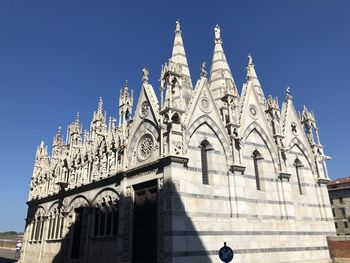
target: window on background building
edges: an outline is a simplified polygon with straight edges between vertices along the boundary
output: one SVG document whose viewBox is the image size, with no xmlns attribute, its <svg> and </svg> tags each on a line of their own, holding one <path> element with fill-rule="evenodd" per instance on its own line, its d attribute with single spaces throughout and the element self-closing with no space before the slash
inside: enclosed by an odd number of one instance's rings
<svg viewBox="0 0 350 263">
<path fill-rule="evenodd" d="M 344 228 L 348 228 L 348 222 L 344 222 Z"/>
<path fill-rule="evenodd" d="M 340 208 L 341 212 L 343 217 L 346 217 L 346 213 L 345 208 Z"/>
<path fill-rule="evenodd" d="M 253 159 L 254 169 L 256 185 L 257 190 L 261 190 L 260 173 L 259 160 L 261 160 L 263 159 L 259 151 L 255 150 L 253 153 Z"/>
<path fill-rule="evenodd" d="M 335 209 L 332 209 L 333 218 L 334 217 L 336 216 Z"/>
<path fill-rule="evenodd" d="M 343 197 L 339 197 L 339 203 L 342 204 L 343 204 Z"/>
<path fill-rule="evenodd" d="M 330 198 L 330 204 L 333 204 L 333 200 L 334 199 Z"/>
<path fill-rule="evenodd" d="M 338 229 L 338 225 L 336 221 L 335 224 L 335 228 Z"/>
</svg>

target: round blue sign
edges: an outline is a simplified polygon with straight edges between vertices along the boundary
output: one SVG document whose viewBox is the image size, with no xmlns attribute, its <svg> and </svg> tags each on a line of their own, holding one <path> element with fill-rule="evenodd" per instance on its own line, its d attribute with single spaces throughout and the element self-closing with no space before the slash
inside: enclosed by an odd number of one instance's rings
<svg viewBox="0 0 350 263">
<path fill-rule="evenodd" d="M 222 261 L 226 263 L 231 262 L 234 256 L 233 250 L 228 246 L 226 246 L 226 242 L 224 242 L 224 246 L 220 248 L 219 252 L 219 256 Z"/>
</svg>

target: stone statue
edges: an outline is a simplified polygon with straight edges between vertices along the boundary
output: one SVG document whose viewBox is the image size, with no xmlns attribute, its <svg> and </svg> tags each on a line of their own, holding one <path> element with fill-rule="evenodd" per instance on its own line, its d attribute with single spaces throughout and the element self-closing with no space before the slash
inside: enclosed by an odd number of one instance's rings
<svg viewBox="0 0 350 263">
<path fill-rule="evenodd" d="M 201 66 L 201 75 L 202 77 L 206 77 L 207 75 L 206 66 L 206 62 L 203 62 Z"/>
<path fill-rule="evenodd" d="M 103 154 L 103 156 L 101 160 L 101 170 L 102 176 L 108 175 L 107 174 L 107 159 L 106 154 Z"/>
<path fill-rule="evenodd" d="M 148 82 L 149 80 L 149 71 L 145 66 L 142 71 L 143 73 L 142 81 L 144 82 Z"/>
<path fill-rule="evenodd" d="M 215 35 L 215 39 L 221 39 L 221 30 L 219 26 L 217 24 L 214 29 Z"/>
<path fill-rule="evenodd" d="M 176 24 L 176 31 L 181 31 L 180 27 L 180 23 L 179 19 L 177 19 Z"/>
<path fill-rule="evenodd" d="M 96 179 L 94 178 L 98 177 L 99 173 L 99 158 L 96 156 L 93 163 L 92 176 L 92 178 Z"/>
<path fill-rule="evenodd" d="M 108 169 L 110 172 L 114 172 L 115 170 L 115 153 L 113 150 L 112 153 L 108 156 L 110 156 L 109 159 L 109 164 L 108 162 L 109 166 Z"/>
</svg>

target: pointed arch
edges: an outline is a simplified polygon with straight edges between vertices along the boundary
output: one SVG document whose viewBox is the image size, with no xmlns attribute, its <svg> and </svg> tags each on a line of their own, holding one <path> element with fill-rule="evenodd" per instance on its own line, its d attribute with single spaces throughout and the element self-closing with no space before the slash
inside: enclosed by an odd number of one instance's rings
<svg viewBox="0 0 350 263">
<path fill-rule="evenodd" d="M 55 201 L 57 202 L 52 203 L 47 210 L 47 213 L 49 213 L 54 209 L 60 206 L 60 201 Z M 61 207 L 61 208 L 65 209 L 66 207 L 62 202 Z"/>
<path fill-rule="evenodd" d="M 206 125 L 210 128 L 217 137 L 224 151 L 226 160 L 227 162 L 231 156 L 230 148 L 229 147 L 230 143 L 225 134 L 219 127 L 212 118 L 211 118 L 207 115 L 203 115 L 198 118 L 191 124 L 187 130 L 186 137 L 185 136 L 187 144 L 188 143 L 193 135 L 201 126 Z"/>
<path fill-rule="evenodd" d="M 259 160 L 263 159 L 262 155 L 261 154 L 258 150 L 254 150 L 253 153 L 252 157 L 253 157 L 254 170 L 255 176 L 256 186 L 257 190 L 262 190 L 261 188 L 260 177 Z"/>
<path fill-rule="evenodd" d="M 41 212 L 42 215 L 46 215 L 47 211 L 43 206 L 39 205 L 36 210 L 35 213 L 36 214 Z"/>
<path fill-rule="evenodd" d="M 291 151 L 295 145 L 298 148 L 305 158 L 307 160 L 308 164 L 314 174 L 314 166 L 311 164 L 313 164 L 312 159 L 310 156 L 312 156 L 308 149 L 300 139 L 296 137 L 294 137 L 290 142 L 288 146 L 288 147 Z"/>
<path fill-rule="evenodd" d="M 105 188 L 99 191 L 94 197 L 91 202 L 92 205 L 95 206 L 98 198 L 105 193 L 111 192 L 115 195 L 118 200 L 120 200 L 120 196 L 116 189 L 115 189 L 108 187 L 109 188 Z"/>
<path fill-rule="evenodd" d="M 295 167 L 295 171 L 297 179 L 298 186 L 300 195 L 304 194 L 303 193 L 301 181 L 300 174 L 300 168 L 303 167 L 302 162 L 298 159 L 300 158 L 296 158 L 293 163 L 294 167 Z"/>
<path fill-rule="evenodd" d="M 136 151 L 138 143 L 145 134 L 150 134 L 152 137 L 154 146 L 159 146 L 160 137 L 160 133 L 159 129 L 154 122 L 148 119 L 143 119 L 133 131 L 129 138 L 129 144 L 127 150 L 128 155 L 127 158 L 128 162 L 128 166 L 137 164 L 138 158 L 135 158 L 134 153 Z M 152 152 L 151 157 L 154 158 L 158 156 L 159 156 L 159 150 L 158 152 L 154 151 L 156 152 Z"/>
<path fill-rule="evenodd" d="M 260 137 L 266 145 L 272 159 L 275 170 L 275 172 L 278 172 L 279 170 L 277 153 L 278 151 L 274 143 L 272 143 L 267 134 L 261 126 L 255 121 L 254 121 L 247 127 L 243 134 L 243 145 L 244 145 L 249 137 L 250 134 L 255 131 Z"/>
<path fill-rule="evenodd" d="M 75 196 L 69 203 L 67 207 L 67 211 L 70 212 L 75 208 L 80 207 L 90 207 L 90 203 L 88 199 L 86 197 L 82 195 L 77 195 L 79 196 Z"/>
</svg>

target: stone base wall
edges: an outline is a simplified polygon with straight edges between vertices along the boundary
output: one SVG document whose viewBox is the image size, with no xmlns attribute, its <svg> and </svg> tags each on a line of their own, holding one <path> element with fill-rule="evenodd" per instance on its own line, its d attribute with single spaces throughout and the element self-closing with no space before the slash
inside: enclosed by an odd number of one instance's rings
<svg viewBox="0 0 350 263">
<path fill-rule="evenodd" d="M 327 238 L 330 254 L 333 259 L 335 259 L 335 262 L 350 262 L 350 236 L 335 236 L 333 237 L 329 237 Z"/>
<path fill-rule="evenodd" d="M 16 245 L 17 241 L 9 240 L 0 240 L 0 248 L 6 248 L 15 249 L 16 247 Z"/>
</svg>

